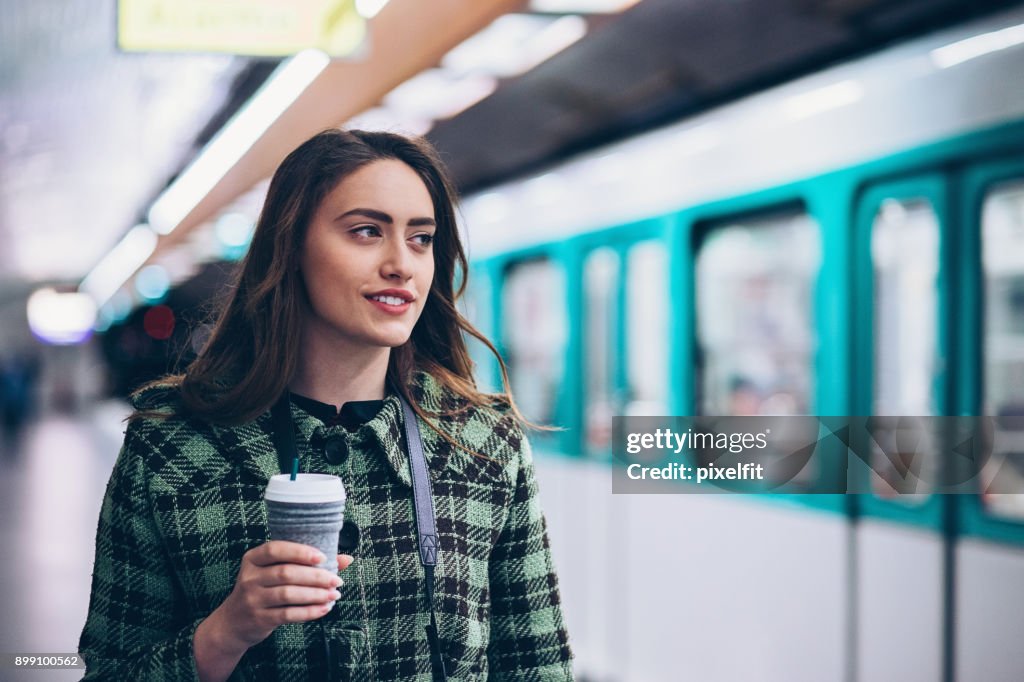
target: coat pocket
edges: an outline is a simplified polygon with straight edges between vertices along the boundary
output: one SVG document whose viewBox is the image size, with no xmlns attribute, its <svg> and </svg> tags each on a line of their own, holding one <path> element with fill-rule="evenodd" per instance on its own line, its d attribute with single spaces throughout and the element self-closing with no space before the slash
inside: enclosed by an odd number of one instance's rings
<svg viewBox="0 0 1024 682">
<path fill-rule="evenodd" d="M 331 682 L 347 682 L 366 681 L 371 680 L 369 644 L 367 633 L 361 626 L 350 624 L 325 626 L 321 631 L 326 659 L 327 670 L 326 681 Z"/>
</svg>

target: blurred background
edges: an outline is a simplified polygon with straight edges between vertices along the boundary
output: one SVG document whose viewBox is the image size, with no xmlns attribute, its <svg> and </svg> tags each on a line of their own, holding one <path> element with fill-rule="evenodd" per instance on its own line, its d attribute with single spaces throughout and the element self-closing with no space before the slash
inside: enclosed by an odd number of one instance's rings
<svg viewBox="0 0 1024 682">
<path fill-rule="evenodd" d="M 305 1 L 0 0 L 0 541 L 0 652 L 73 653 L 87 612 L 97 518 L 104 488 L 123 435 L 127 393 L 142 382 L 188 363 L 206 340 L 210 312 L 247 246 L 272 171 L 288 152 L 312 134 L 333 125 L 423 134 L 437 146 L 456 178 L 471 263 L 465 313 L 494 340 L 510 367 L 513 391 L 528 417 L 567 428 L 534 437 L 541 489 L 580 681 L 1008 681 L 1024 680 L 1024 435 L 1013 418 L 1024 416 L 1024 2 L 987 0 L 411 0 Z M 646 414 L 991 415 L 994 442 L 973 495 L 933 495 L 877 462 L 868 496 L 814 494 L 836 473 L 825 467 L 804 471 L 782 495 L 611 495 L 611 417 Z M 479 383 L 498 386 L 497 364 L 475 344 Z M 0 679 L 78 679 L 82 671 L 4 672 Z"/>
</svg>

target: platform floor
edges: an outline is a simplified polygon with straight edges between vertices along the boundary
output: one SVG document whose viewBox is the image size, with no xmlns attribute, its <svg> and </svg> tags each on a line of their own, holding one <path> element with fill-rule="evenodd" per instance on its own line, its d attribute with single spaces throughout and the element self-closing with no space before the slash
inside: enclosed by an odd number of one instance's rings
<svg viewBox="0 0 1024 682">
<path fill-rule="evenodd" d="M 0 439 L 0 462 L 4 471 L 0 479 L 0 604 L 0 653 L 75 653 L 88 609 L 97 521 L 106 484 L 122 441 L 127 404 L 107 401 L 76 414 L 43 414 L 27 424 L 17 438 L 4 433 Z M 85 670 L 0 670 L 0 679 L 5 681 L 80 680 Z"/>
</svg>

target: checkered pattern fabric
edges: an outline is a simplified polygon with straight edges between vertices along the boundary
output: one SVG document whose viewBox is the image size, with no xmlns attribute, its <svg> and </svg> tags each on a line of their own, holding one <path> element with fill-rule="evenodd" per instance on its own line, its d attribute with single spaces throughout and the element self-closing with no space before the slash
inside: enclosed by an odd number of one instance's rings
<svg viewBox="0 0 1024 682">
<path fill-rule="evenodd" d="M 99 520 L 90 606 L 79 649 L 88 666 L 85 680 L 197 680 L 191 642 L 196 626 L 230 595 L 244 552 L 269 540 L 262 495 L 269 476 L 278 473 L 269 412 L 241 427 L 218 427 L 179 414 L 170 389 L 152 389 L 137 397 L 133 406 L 166 413 L 169 418 L 131 421 L 107 488 Z M 433 491 L 441 555 L 435 572 L 435 605 L 442 653 L 451 680 L 572 680 L 571 655 L 528 443 L 512 416 L 498 409 L 472 408 L 436 420 L 456 441 L 491 458 L 487 461 L 457 450 L 425 424 L 420 425 Z M 231 680 L 431 680 L 425 580 L 415 541 L 413 499 L 399 400 L 390 394 L 377 415 L 354 432 L 328 425 L 292 404 L 301 471 L 339 474 L 347 490 L 346 522 L 359 527 L 359 541 L 336 607 L 318 621 L 283 625 L 244 655 Z M 464 407 L 463 402 L 428 375 L 420 375 L 412 389 L 420 405 L 432 412 Z M 322 447 L 333 436 L 348 440 L 348 456 L 338 464 L 329 464 Z"/>
</svg>

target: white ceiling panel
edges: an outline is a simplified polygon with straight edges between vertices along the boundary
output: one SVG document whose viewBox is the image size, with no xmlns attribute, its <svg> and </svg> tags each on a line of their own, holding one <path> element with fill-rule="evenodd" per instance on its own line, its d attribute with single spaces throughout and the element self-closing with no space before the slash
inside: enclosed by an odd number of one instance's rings
<svg viewBox="0 0 1024 682">
<path fill-rule="evenodd" d="M 82 278 L 133 224 L 191 151 L 196 135 L 227 98 L 233 79 L 247 60 L 220 55 L 136 54 L 119 52 L 115 44 L 115 0 L 0 0 L 0 269 L 6 279 L 73 281 Z"/>
</svg>

